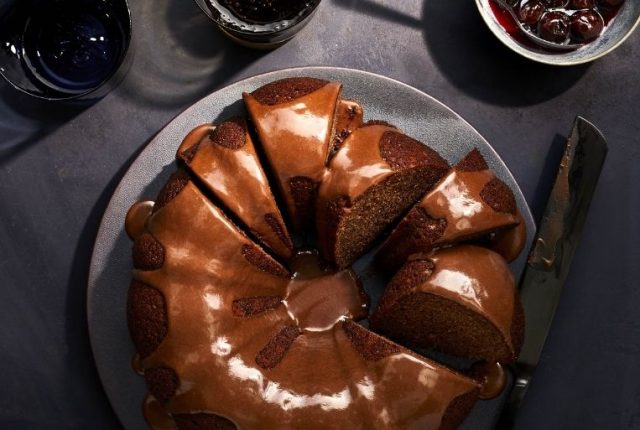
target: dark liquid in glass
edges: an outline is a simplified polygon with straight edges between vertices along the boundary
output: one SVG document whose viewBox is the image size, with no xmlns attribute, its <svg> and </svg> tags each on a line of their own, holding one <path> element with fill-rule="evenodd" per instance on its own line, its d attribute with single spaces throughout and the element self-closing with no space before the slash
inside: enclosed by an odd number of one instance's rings
<svg viewBox="0 0 640 430">
<path fill-rule="evenodd" d="M 79 0 L 63 0 L 59 1 L 40 2 L 26 20 L 23 35 L 23 60 L 25 68 L 32 76 L 34 84 L 65 93 L 76 94 L 91 90 L 110 77 L 117 67 L 126 47 L 126 37 L 122 25 L 108 0 L 83 1 Z"/>
<path fill-rule="evenodd" d="M 251 23 L 266 23 L 284 20 L 285 19 L 291 19 L 308 6 L 305 1 L 297 0 L 257 0 L 249 1 L 225 0 L 220 0 L 220 4 L 230 10 L 236 16 L 241 19 Z"/>
</svg>

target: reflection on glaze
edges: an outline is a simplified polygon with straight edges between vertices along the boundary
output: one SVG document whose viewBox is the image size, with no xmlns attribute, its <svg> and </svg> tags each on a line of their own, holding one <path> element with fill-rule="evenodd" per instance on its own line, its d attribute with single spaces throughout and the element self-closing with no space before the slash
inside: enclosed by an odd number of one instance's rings
<svg viewBox="0 0 640 430">
<path fill-rule="evenodd" d="M 359 294 L 356 274 L 349 270 L 345 270 L 333 275 L 329 275 L 309 280 L 293 280 L 289 283 L 283 302 L 291 319 L 304 331 L 325 331 L 329 330 L 346 317 L 353 319 L 361 319 L 367 316 L 367 303 L 363 298 L 363 293 Z"/>
<path fill-rule="evenodd" d="M 486 297 L 479 298 L 478 295 L 485 295 L 479 284 L 477 279 L 470 277 L 467 273 L 451 270 L 443 269 L 441 270 L 437 270 L 432 276 L 430 282 L 433 286 L 446 289 L 455 293 L 471 301 L 479 302 L 486 298 Z"/>
<path fill-rule="evenodd" d="M 372 125 L 355 130 L 345 141 L 340 150 L 332 159 L 320 189 L 319 200 L 328 202 L 342 196 L 354 198 L 362 194 L 373 185 L 393 174 L 392 168 L 381 158 L 379 142 L 386 131 L 397 131 L 397 129 L 382 125 Z"/>
<path fill-rule="evenodd" d="M 324 157 L 323 144 L 327 141 L 331 130 L 327 128 L 327 117 L 325 112 L 316 112 L 305 102 L 295 102 L 282 105 L 278 105 L 272 106 L 270 110 L 265 112 L 261 119 L 261 129 L 268 135 L 279 134 L 282 139 L 301 140 L 314 142 L 312 157 Z"/>
<path fill-rule="evenodd" d="M 291 411 L 295 409 L 307 409 L 318 405 L 323 411 L 340 410 L 347 409 L 352 401 L 348 387 L 346 387 L 338 392 L 327 395 L 316 393 L 311 395 L 298 393 L 290 390 L 284 389 L 277 383 L 266 379 L 264 374 L 255 368 L 255 365 L 248 365 L 242 361 L 239 357 L 235 357 L 229 360 L 229 374 L 236 378 L 241 382 L 245 383 L 250 382 L 255 385 L 255 394 L 267 403 L 277 406 L 283 411 Z"/>
<path fill-rule="evenodd" d="M 423 292 L 432 292 L 456 302 L 461 303 L 482 314 L 499 329 L 503 332 L 505 340 L 511 341 L 510 331 L 514 313 L 515 303 L 515 279 L 508 266 L 500 255 L 484 248 L 468 245 L 462 245 L 454 248 L 442 249 L 426 256 L 418 256 L 414 258 L 427 258 L 433 262 L 435 267 L 430 277 L 418 288 Z"/>
<path fill-rule="evenodd" d="M 449 175 L 442 180 L 434 189 L 423 198 L 419 204 L 426 211 L 428 215 L 435 219 L 444 219 L 448 222 L 442 237 L 434 245 L 454 242 L 492 230 L 514 226 L 518 221 L 517 217 L 511 214 L 493 210 L 481 197 L 481 193 L 484 188 L 495 176 L 490 170 L 467 172 L 453 170 Z"/>
<path fill-rule="evenodd" d="M 136 280 L 157 288 L 165 297 L 170 325 L 167 335 L 157 349 L 142 361 L 142 368 L 167 367 L 174 369 L 179 379 L 178 391 L 163 408 L 150 396 L 145 403 L 145 416 L 154 430 L 175 430 L 175 424 L 168 414 L 199 413 L 214 413 L 230 419 L 241 429 L 327 429 L 327 412 L 331 413 L 331 422 L 341 428 L 419 429 L 439 427 L 444 413 L 453 399 L 477 388 L 471 380 L 408 352 L 395 353 L 376 361 L 366 361 L 351 342 L 343 328 L 343 319 L 363 317 L 366 302 L 351 272 L 324 275 L 313 279 L 288 279 L 269 275 L 250 264 L 241 252 L 242 246 L 250 242 L 190 182 L 175 198 L 149 218 L 146 229 L 165 247 L 165 261 L 161 269 L 153 271 L 133 271 Z M 298 324 L 302 331 L 273 368 L 264 369 L 256 361 L 256 357 L 283 327 Z M 232 311 L 234 301 L 241 298 L 281 296 L 285 301 L 272 309 L 246 316 L 235 316 Z M 362 411 L 380 411 L 369 415 Z"/>
<path fill-rule="evenodd" d="M 179 156 L 198 144 L 196 153 L 188 164 L 189 168 L 226 207 L 258 236 L 265 245 L 284 258 L 291 257 L 290 241 L 281 215 L 271 191 L 265 174 L 261 166 L 250 134 L 246 131 L 244 145 L 236 149 L 225 147 L 212 141 L 211 134 L 216 127 L 212 125 L 202 125 L 193 130 L 184 140 L 178 151 Z M 282 234 L 287 236 L 284 241 L 265 219 L 267 213 L 275 216 L 282 229 Z"/>
</svg>

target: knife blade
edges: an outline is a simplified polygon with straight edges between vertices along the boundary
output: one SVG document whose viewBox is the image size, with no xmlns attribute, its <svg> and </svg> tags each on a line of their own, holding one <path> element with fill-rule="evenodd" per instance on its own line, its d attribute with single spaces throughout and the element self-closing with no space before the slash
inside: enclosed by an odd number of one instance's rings
<svg viewBox="0 0 640 430">
<path fill-rule="evenodd" d="M 524 344 L 519 358 L 512 368 L 514 376 L 514 384 L 496 427 L 500 430 L 512 429 L 521 405 L 529 387 L 535 370 L 538 364 L 570 267 L 571 262 L 578 246 L 589 208 L 608 150 L 605 138 L 595 126 L 583 118 L 578 116 L 575 121 L 567 143 L 549 199 L 520 282 L 520 294 L 525 314 L 525 333 Z"/>
</svg>

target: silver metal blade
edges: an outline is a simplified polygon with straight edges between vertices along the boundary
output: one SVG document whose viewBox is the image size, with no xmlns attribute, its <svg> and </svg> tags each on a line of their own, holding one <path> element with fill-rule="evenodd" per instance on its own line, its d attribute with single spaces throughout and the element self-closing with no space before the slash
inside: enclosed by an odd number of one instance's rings
<svg viewBox="0 0 640 430">
<path fill-rule="evenodd" d="M 605 139 L 596 127 L 581 117 L 577 117 L 570 135 L 567 144 L 547 206 L 520 283 L 520 296 L 524 307 L 526 327 L 524 343 L 520 357 L 513 367 L 515 382 L 498 424 L 497 429 L 504 430 L 513 428 L 518 411 L 531 382 L 532 377 L 541 355 L 573 257 L 577 248 L 590 205 L 607 153 L 607 145 Z"/>
</svg>

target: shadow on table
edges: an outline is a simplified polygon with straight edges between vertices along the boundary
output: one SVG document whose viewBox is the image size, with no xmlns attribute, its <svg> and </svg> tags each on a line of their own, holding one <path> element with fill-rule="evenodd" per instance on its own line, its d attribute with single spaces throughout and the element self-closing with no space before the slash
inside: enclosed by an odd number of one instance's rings
<svg viewBox="0 0 640 430">
<path fill-rule="evenodd" d="M 146 144 L 139 147 L 120 168 L 97 198 L 83 227 L 75 249 L 67 289 L 65 323 L 66 342 L 70 350 L 75 352 L 74 356 L 69 356 L 67 368 L 76 375 L 75 377 L 68 376 L 70 381 L 77 379 L 77 373 L 83 374 L 84 384 L 88 380 L 95 382 L 90 383 L 97 389 L 102 386 L 96 367 L 92 350 L 89 340 L 87 306 L 87 281 L 96 235 L 106 208 L 116 188 L 132 163 L 146 146 Z M 106 281 L 114 291 L 123 291 L 122 302 L 126 302 L 126 284 L 120 285 L 113 285 Z M 126 327 L 124 313 L 127 306 L 109 310 L 120 319 L 120 316 Z M 103 389 L 95 394 L 105 406 L 104 411 L 109 409 L 108 402 Z M 114 424 L 113 428 L 120 428 L 113 413 L 109 413 L 105 419 L 112 420 Z M 125 332 L 122 337 L 124 343 L 129 341 L 125 326 Z M 134 404 L 136 408 L 141 403 L 141 398 Z M 125 240 L 125 249 L 130 243 Z"/>
<path fill-rule="evenodd" d="M 91 102 L 77 103 L 70 103 L 50 102 L 34 98 L 20 92 L 4 82 L 0 82 L 0 167 L 29 148 L 62 125 L 78 115 L 90 106 Z"/>
<path fill-rule="evenodd" d="M 472 1 L 466 0 L 414 0 L 416 9 L 422 7 L 422 19 L 418 19 L 398 10 L 392 5 L 383 5 L 380 0 L 332 0 L 336 5 L 353 11 L 389 21 L 396 24 L 422 30 L 425 43 L 435 64 L 446 79 L 459 89 L 470 96 L 492 104 L 508 106 L 524 106 L 536 104 L 553 98 L 571 88 L 586 72 L 588 65 L 561 68 L 535 63 L 516 54 L 500 43 L 486 26 Z"/>
<path fill-rule="evenodd" d="M 238 45 L 227 39 L 193 1 L 185 2 L 166 0 L 150 2 L 138 2 L 132 11 L 136 26 L 132 43 L 136 54 L 134 64 L 122 85 L 125 91 L 119 91 L 121 95 L 142 106 L 156 108 L 172 108 L 187 105 L 208 94 L 253 62 L 265 55 L 265 51 L 252 50 Z M 148 53 L 140 56 L 141 52 Z"/>
<path fill-rule="evenodd" d="M 474 5 L 467 0 L 451 0 L 446 2 L 435 0 L 425 0 L 423 12 L 424 38 L 435 63 L 450 82 L 464 92 L 471 96 L 493 104 L 509 106 L 524 106 L 536 104 L 553 98 L 571 88 L 586 72 L 588 65 L 569 67 L 554 67 L 533 62 L 518 55 L 502 45 L 486 26 Z"/>
</svg>

